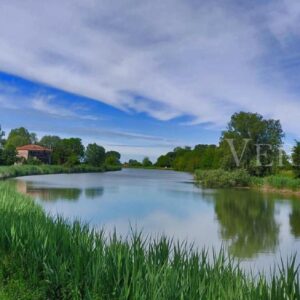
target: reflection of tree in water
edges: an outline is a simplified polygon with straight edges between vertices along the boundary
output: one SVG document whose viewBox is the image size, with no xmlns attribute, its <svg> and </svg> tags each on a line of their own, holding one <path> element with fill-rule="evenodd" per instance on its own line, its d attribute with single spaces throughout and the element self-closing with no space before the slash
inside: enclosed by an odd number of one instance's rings
<svg viewBox="0 0 300 300">
<path fill-rule="evenodd" d="M 251 191 L 233 191 L 220 190 L 215 195 L 215 212 L 218 220 L 221 226 L 221 237 L 229 242 L 229 250 L 232 255 L 242 258 L 250 258 L 261 252 L 274 250 L 278 243 L 278 236 L 279 228 L 274 218 L 274 201 L 268 199 L 262 194 Z"/>
<path fill-rule="evenodd" d="M 31 187 L 27 187 L 27 194 L 37 197 L 41 200 L 44 201 L 52 201 L 63 200 L 74 201 L 78 200 L 81 194 L 81 189 L 75 188 L 48 188 L 50 187 L 45 188 Z"/>
<path fill-rule="evenodd" d="M 300 204 L 297 199 L 297 203 L 296 201 L 293 202 L 292 207 L 292 211 L 290 214 L 289 219 L 291 231 L 291 233 L 295 238 L 299 238 L 300 236 Z"/>
<path fill-rule="evenodd" d="M 85 196 L 86 198 L 90 198 L 93 199 L 97 197 L 101 197 L 103 195 L 104 189 L 103 187 L 100 187 L 96 188 L 86 188 L 85 191 Z"/>
</svg>

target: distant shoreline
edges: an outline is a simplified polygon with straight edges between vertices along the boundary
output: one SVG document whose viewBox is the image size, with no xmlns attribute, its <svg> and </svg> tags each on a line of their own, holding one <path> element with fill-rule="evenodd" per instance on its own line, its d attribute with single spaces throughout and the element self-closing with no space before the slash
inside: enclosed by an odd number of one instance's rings
<svg viewBox="0 0 300 300">
<path fill-rule="evenodd" d="M 59 174 L 83 173 L 99 173 L 111 171 L 118 171 L 123 168 L 120 166 L 109 166 L 95 167 L 87 165 L 76 165 L 72 167 L 61 166 L 57 165 L 17 165 L 13 166 L 0 166 L 0 180 L 4 180 L 6 179 L 25 176 L 36 175 Z"/>
</svg>

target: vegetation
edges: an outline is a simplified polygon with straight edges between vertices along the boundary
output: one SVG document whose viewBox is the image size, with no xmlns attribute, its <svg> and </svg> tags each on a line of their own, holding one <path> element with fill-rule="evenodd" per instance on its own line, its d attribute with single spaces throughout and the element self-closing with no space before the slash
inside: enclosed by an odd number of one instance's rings
<svg viewBox="0 0 300 300">
<path fill-rule="evenodd" d="M 261 115 L 254 113 L 239 112 L 232 115 L 230 122 L 228 123 L 227 130 L 223 131 L 220 140 L 219 145 L 208 145 L 202 144 L 196 145 L 193 149 L 190 147 L 178 147 L 164 155 L 160 156 L 154 166 L 161 167 L 172 168 L 176 170 L 192 172 L 198 169 L 204 170 L 219 169 L 229 170 L 244 169 L 251 175 L 258 176 L 263 176 L 273 174 L 279 170 L 280 156 L 283 163 L 283 167 L 289 167 L 289 163 L 285 153 L 281 153 L 280 149 L 284 135 L 279 120 L 266 120 Z"/>
<path fill-rule="evenodd" d="M 262 176 L 273 173 L 278 163 L 277 164 L 280 149 L 284 135 L 279 120 L 266 120 L 260 115 L 255 113 L 251 113 L 239 112 L 241 113 L 236 113 L 232 116 L 227 128 L 222 134 L 219 147 L 222 154 L 221 167 L 230 170 L 238 168 L 245 168 L 251 175 Z"/>
<path fill-rule="evenodd" d="M 104 164 L 105 160 L 105 151 L 104 147 L 100 146 L 95 143 L 93 144 L 89 144 L 87 147 L 85 155 L 85 162 L 88 164 L 95 166 L 100 166 Z"/>
<path fill-rule="evenodd" d="M 227 171 L 220 169 L 216 170 L 197 170 L 195 173 L 196 178 L 204 187 L 215 188 L 219 188 L 240 187 L 248 187 L 251 182 L 251 177 L 248 172 L 242 169 L 231 171 Z"/>
<path fill-rule="evenodd" d="M 89 144 L 86 150 L 80 138 L 71 137 L 62 139 L 58 136 L 53 136 L 49 135 L 43 136 L 39 141 L 35 133 L 31 133 L 24 127 L 14 129 L 10 131 L 7 140 L 4 139 L 5 134 L 2 130 L 0 125 L 0 165 L 5 166 L 9 166 L 14 164 L 17 162 L 21 162 L 28 165 L 40 165 L 43 163 L 35 157 L 30 157 L 26 160 L 24 159 L 20 160 L 17 156 L 16 147 L 31 144 L 37 144 L 45 147 L 51 150 L 51 161 L 52 165 L 56 165 L 53 170 L 57 168 L 57 166 L 63 166 L 62 170 L 66 170 L 65 167 L 72 168 L 76 166 L 82 165 L 82 163 L 105 170 L 107 166 L 120 168 L 120 162 L 121 154 L 115 151 L 110 151 L 106 152 L 102 146 L 95 144 Z M 88 169 L 88 166 L 82 166 L 82 169 Z M 78 171 L 81 167 L 77 167 Z"/>
<path fill-rule="evenodd" d="M 300 178 L 300 142 L 298 141 L 296 141 L 296 145 L 294 146 L 292 155 L 293 167 L 294 173 L 297 178 Z"/>
<path fill-rule="evenodd" d="M 192 172 L 198 169 L 214 169 L 219 168 L 220 164 L 220 152 L 218 147 L 214 145 L 196 145 L 193 150 L 189 147 L 176 147 L 173 151 L 169 152 L 165 155 L 160 156 L 155 164 L 155 166 L 162 168 L 170 168 L 181 171 L 185 171 Z"/>
<path fill-rule="evenodd" d="M 175 243 L 165 237 L 145 240 L 138 234 L 134 233 L 126 239 L 120 239 L 114 234 L 106 238 L 104 232 L 98 232 L 79 222 L 70 223 L 60 217 L 53 219 L 48 216 L 26 196 L 18 194 L 7 185 L 0 184 L 0 295 L 3 294 L 3 299 L 256 299 L 300 299 L 300 284 L 295 259 L 281 266 L 279 271 L 273 273 L 270 281 L 263 274 L 256 278 L 243 272 L 236 262 L 225 256 L 223 252 L 214 255 L 213 259 L 209 259 L 206 251 L 199 252 L 186 244 Z"/>
<path fill-rule="evenodd" d="M 89 165 L 81 164 L 70 167 L 66 166 L 54 165 L 26 165 L 4 166 L 0 166 L 0 179 L 5 179 L 15 177 L 31 175 L 57 174 L 62 173 L 77 173 L 94 172 L 115 171 L 120 170 L 120 166 L 110 165 L 111 166 L 105 165 L 98 167 L 91 166 Z"/>
</svg>

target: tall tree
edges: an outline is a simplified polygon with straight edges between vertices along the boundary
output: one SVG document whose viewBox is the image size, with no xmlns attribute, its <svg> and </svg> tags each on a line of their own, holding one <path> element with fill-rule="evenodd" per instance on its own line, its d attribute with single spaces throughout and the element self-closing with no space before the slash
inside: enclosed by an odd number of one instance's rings
<svg viewBox="0 0 300 300">
<path fill-rule="evenodd" d="M 115 151 L 108 151 L 107 153 L 106 151 L 105 158 L 105 164 L 108 165 L 120 165 L 120 161 L 121 155 L 119 152 Z"/>
<path fill-rule="evenodd" d="M 151 167 L 152 166 L 152 162 L 150 161 L 149 157 L 145 157 L 142 162 L 143 167 Z"/>
<path fill-rule="evenodd" d="M 12 146 L 16 147 L 23 146 L 23 145 L 35 143 L 37 141 L 36 134 L 34 133 L 30 133 L 26 128 L 22 127 L 14 129 L 12 129 L 9 134 L 6 142 L 6 146 Z"/>
<path fill-rule="evenodd" d="M 300 142 L 298 141 L 296 141 L 296 145 L 294 147 L 292 152 L 293 170 L 296 177 L 299 178 L 300 176 Z"/>
<path fill-rule="evenodd" d="M 53 150 L 52 157 L 52 162 L 55 164 L 66 164 L 71 165 L 78 164 L 82 159 L 84 155 L 84 146 L 83 146 L 80 138 L 66 138 L 68 139 L 63 139 L 58 142 Z"/>
<path fill-rule="evenodd" d="M 99 167 L 103 165 L 105 160 L 105 151 L 104 147 L 100 146 L 95 143 L 93 144 L 89 144 L 86 149 L 85 156 L 85 162 L 90 165 Z"/>
<path fill-rule="evenodd" d="M 255 175 L 264 175 L 273 171 L 275 166 L 278 165 L 278 157 L 284 134 L 279 120 L 265 119 L 261 115 L 254 113 L 239 112 L 232 115 L 230 122 L 228 124 L 227 130 L 223 132 L 220 141 L 220 146 L 222 153 L 222 164 L 224 168 L 231 169 L 241 167 L 246 169 L 251 173 Z"/>
<path fill-rule="evenodd" d="M 45 135 L 47 136 L 43 136 L 40 141 L 39 144 L 50 149 L 55 149 L 59 144 L 61 140 L 62 139 L 58 136 Z"/>
<path fill-rule="evenodd" d="M 0 126 L 0 149 L 3 148 L 4 143 L 4 139 L 5 133 L 2 129 L 1 124 Z"/>
</svg>

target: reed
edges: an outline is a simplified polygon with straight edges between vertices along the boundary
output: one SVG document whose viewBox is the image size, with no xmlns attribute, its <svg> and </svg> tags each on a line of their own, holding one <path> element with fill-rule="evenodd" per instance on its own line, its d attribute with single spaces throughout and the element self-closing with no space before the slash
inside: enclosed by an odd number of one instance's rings
<svg viewBox="0 0 300 300">
<path fill-rule="evenodd" d="M 250 275 L 246 275 L 235 261 L 225 255 L 224 250 L 214 254 L 213 259 L 209 259 L 207 251 L 198 251 L 187 244 L 179 244 L 164 236 L 157 238 L 144 238 L 141 233 L 133 233 L 128 237 L 122 239 L 115 234 L 106 237 L 103 231 L 97 231 L 78 221 L 70 222 L 58 216 L 54 219 L 49 216 L 27 196 L 18 194 L 12 187 L 5 183 L 0 183 L 0 292 L 8 299 L 199 299 L 300 299 L 300 291 L 298 269 L 293 258 L 287 263 L 279 266 L 279 271 L 273 273 L 271 280 L 261 275 L 256 278 Z"/>
</svg>

